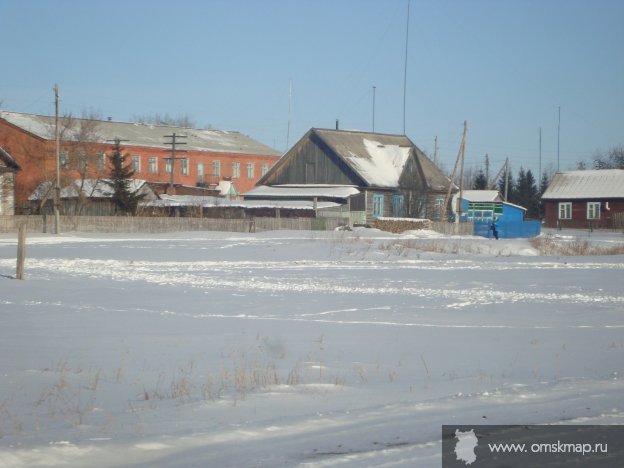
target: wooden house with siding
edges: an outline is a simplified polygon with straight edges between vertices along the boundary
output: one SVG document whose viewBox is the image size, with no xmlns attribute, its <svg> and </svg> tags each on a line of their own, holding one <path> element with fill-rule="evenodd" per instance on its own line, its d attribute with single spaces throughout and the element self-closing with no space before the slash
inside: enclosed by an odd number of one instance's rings
<svg viewBox="0 0 624 468">
<path fill-rule="evenodd" d="M 363 212 L 366 223 L 381 217 L 427 218 L 437 220 L 446 219 L 446 213 L 442 212 L 443 203 L 451 181 L 407 136 L 355 131 L 320 129 L 312 128 L 258 181 L 256 189 L 244 194 L 246 198 L 256 198 L 271 197 L 273 192 L 287 195 L 289 187 L 293 198 L 300 199 L 306 188 L 310 198 L 329 200 L 338 191 L 347 202 L 350 211 Z M 453 194 L 457 189 L 454 185 L 452 189 Z"/>
<path fill-rule="evenodd" d="M 624 169 L 569 171 L 556 173 L 547 189 L 542 196 L 545 210 L 545 225 L 549 227 L 570 228 L 618 228 L 624 213 Z"/>
</svg>

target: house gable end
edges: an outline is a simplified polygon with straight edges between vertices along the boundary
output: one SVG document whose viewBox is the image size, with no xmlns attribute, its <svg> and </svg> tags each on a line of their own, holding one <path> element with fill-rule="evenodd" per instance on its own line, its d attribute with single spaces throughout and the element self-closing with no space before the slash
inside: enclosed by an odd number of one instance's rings
<svg viewBox="0 0 624 468">
<path fill-rule="evenodd" d="M 365 181 L 312 129 L 273 166 L 266 175 L 259 180 L 257 185 L 311 184 L 346 185 L 354 185 L 361 186 L 366 185 Z"/>
</svg>

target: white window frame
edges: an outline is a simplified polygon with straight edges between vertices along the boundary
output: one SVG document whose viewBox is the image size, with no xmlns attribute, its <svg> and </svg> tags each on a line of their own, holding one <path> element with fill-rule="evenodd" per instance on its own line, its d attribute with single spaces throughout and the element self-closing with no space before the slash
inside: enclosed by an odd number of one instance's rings
<svg viewBox="0 0 624 468">
<path fill-rule="evenodd" d="M 152 156 L 148 158 L 148 172 L 154 174 L 158 172 L 158 161 L 157 157 Z"/>
<path fill-rule="evenodd" d="M 132 167 L 134 172 L 136 173 L 140 173 L 141 171 L 141 159 L 139 155 L 132 155 Z"/>
<path fill-rule="evenodd" d="M 233 162 L 232 167 L 232 178 L 240 178 L 240 163 L 238 162 Z"/>
<path fill-rule="evenodd" d="M 186 158 L 184 158 L 180 160 L 181 171 L 181 175 L 186 176 L 188 175 L 188 159 Z"/>
<path fill-rule="evenodd" d="M 173 161 L 172 158 L 165 158 L 165 172 L 169 174 L 172 172 Z"/>
<path fill-rule="evenodd" d="M 558 207 L 558 219 L 561 220 L 567 220 L 572 219 L 572 203 L 570 202 L 559 202 Z"/>
<path fill-rule="evenodd" d="M 601 203 L 599 202 L 587 202 L 586 217 L 589 220 L 600 220 Z"/>
<path fill-rule="evenodd" d="M 247 163 L 247 178 L 249 179 L 253 179 L 255 170 L 254 165 L 253 163 Z"/>
<path fill-rule="evenodd" d="M 106 169 L 107 160 L 107 156 L 106 153 L 102 153 L 97 159 L 96 167 L 98 171 L 102 171 Z"/>
<path fill-rule="evenodd" d="M 218 177 L 220 177 L 221 173 L 221 165 L 219 160 L 215 160 L 214 162 L 213 160 L 213 176 Z"/>
<path fill-rule="evenodd" d="M 203 162 L 199 162 L 198 164 L 197 162 L 197 180 L 199 183 L 203 183 L 204 181 L 204 164 Z"/>
<path fill-rule="evenodd" d="M 266 175 L 269 169 L 267 163 L 263 163 L 261 167 L 261 172 L 262 176 Z"/>
</svg>

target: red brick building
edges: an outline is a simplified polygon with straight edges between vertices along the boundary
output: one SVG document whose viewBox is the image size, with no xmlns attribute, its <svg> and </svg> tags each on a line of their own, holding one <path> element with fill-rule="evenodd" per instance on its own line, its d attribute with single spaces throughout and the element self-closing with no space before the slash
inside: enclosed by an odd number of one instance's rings
<svg viewBox="0 0 624 468">
<path fill-rule="evenodd" d="M 279 152 L 238 132 L 209 129 L 196 129 L 144 124 L 62 117 L 59 124 L 61 145 L 61 186 L 65 186 L 75 179 L 109 177 L 109 167 L 107 155 L 111 153 L 112 141 L 120 138 L 123 151 L 135 170 L 135 177 L 151 182 L 169 183 L 172 179 L 172 173 L 170 135 L 176 134 L 177 146 L 173 169 L 173 181 L 175 185 L 196 186 L 214 188 L 220 181 L 231 180 L 240 194 L 253 188 L 257 180 L 268 171 L 280 156 Z M 15 205 L 18 211 L 27 205 L 27 198 L 41 182 L 55 180 L 56 164 L 55 117 L 2 111 L 0 115 L 0 145 L 10 153 L 22 169 L 16 176 Z"/>
<path fill-rule="evenodd" d="M 614 228 L 616 218 L 624 212 L 624 169 L 610 169 L 608 170 L 593 170 L 560 172 L 556 173 L 542 197 L 545 208 L 545 226 L 550 227 L 575 228 Z"/>
</svg>

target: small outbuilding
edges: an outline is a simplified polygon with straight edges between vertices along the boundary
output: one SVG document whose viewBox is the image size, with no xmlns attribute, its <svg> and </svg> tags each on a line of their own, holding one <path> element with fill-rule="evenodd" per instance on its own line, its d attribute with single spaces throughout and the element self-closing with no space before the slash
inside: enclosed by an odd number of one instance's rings
<svg viewBox="0 0 624 468">
<path fill-rule="evenodd" d="M 82 179 L 74 181 L 69 185 L 61 189 L 60 196 L 61 205 L 60 210 L 61 214 L 66 215 L 107 216 L 117 213 L 113 198 L 113 190 L 110 179 Z M 51 182 L 43 182 L 28 199 L 31 206 L 31 212 L 35 214 L 52 214 L 53 208 L 54 190 Z M 131 192 L 142 196 L 143 201 L 157 200 L 157 196 L 145 180 L 131 179 L 128 184 Z"/>
<path fill-rule="evenodd" d="M 533 237 L 539 235 L 541 231 L 541 223 L 537 221 L 528 221 L 524 219 L 527 210 L 524 207 L 503 201 L 501 194 L 495 190 L 466 190 L 461 193 L 461 210 L 459 210 L 459 203 L 460 193 L 455 196 L 452 204 L 455 216 L 459 218 L 460 222 L 472 221 L 474 228 L 474 234 L 486 237 L 490 236 L 490 227 L 492 222 L 496 221 L 501 238 Z"/>
<path fill-rule="evenodd" d="M 15 161 L 7 151 L 0 147 L 0 215 L 14 215 L 15 197 L 15 175 L 21 168 Z"/>
</svg>

